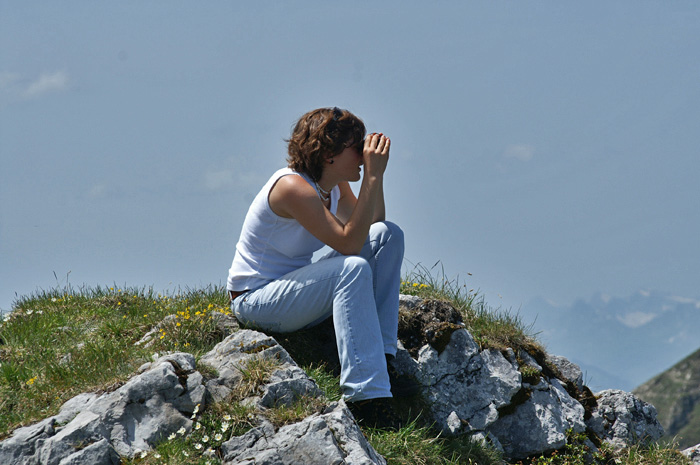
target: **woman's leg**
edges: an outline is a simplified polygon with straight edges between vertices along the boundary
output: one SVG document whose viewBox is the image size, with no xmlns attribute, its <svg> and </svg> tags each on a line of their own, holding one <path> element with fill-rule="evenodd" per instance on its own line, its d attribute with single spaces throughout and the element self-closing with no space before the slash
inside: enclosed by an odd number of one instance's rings
<svg viewBox="0 0 700 465">
<path fill-rule="evenodd" d="M 359 256 L 367 260 L 372 270 L 374 299 L 376 303 L 376 309 L 381 329 L 384 353 L 395 357 L 397 349 L 397 339 L 399 296 L 401 276 L 401 269 L 404 252 L 404 238 L 403 231 L 394 223 L 386 221 L 375 223 L 371 226 L 368 238 Z M 343 256 L 337 252 L 332 251 L 322 258 L 319 262 L 329 258 Z"/>
<path fill-rule="evenodd" d="M 391 396 L 390 387 L 386 366 L 381 320 L 376 310 L 372 269 L 367 260 L 358 256 L 344 256 L 340 255 L 322 260 L 290 273 L 260 288 L 244 294 L 233 301 L 231 307 L 236 316 L 243 322 L 264 329 L 277 332 L 291 332 L 321 321 L 332 313 L 341 365 L 340 385 L 346 400 L 353 401 Z"/>
</svg>

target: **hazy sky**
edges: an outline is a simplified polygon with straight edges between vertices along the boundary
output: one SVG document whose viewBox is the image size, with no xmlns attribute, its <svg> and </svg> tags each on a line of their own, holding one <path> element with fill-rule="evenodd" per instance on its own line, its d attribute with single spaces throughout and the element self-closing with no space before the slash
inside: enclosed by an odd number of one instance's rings
<svg viewBox="0 0 700 465">
<path fill-rule="evenodd" d="M 152 286 L 159 290 L 224 283 L 247 206 L 267 177 L 285 163 L 285 139 L 298 116 L 321 105 L 345 107 L 363 118 L 369 130 L 389 134 L 393 144 L 386 182 L 388 217 L 402 226 L 407 237 L 406 265 L 442 263 L 448 276 L 459 275 L 495 306 L 518 308 L 536 295 L 563 304 L 598 291 L 625 296 L 639 289 L 656 289 L 692 298 L 700 298 L 700 189 L 700 4 L 694 1 L 505 1 L 367 2 L 195 1 L 49 2 L 0 0 L 0 309 L 8 311 L 15 296 L 64 284 Z"/>
</svg>

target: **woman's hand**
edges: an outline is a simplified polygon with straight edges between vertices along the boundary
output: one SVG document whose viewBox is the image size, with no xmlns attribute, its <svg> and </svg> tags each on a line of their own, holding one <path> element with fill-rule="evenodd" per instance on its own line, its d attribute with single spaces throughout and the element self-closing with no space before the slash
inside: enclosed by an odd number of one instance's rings
<svg viewBox="0 0 700 465">
<path fill-rule="evenodd" d="M 391 140 L 382 134 L 373 133 L 366 138 L 363 150 L 363 159 L 365 176 L 381 178 L 385 171 L 388 163 Z"/>
</svg>

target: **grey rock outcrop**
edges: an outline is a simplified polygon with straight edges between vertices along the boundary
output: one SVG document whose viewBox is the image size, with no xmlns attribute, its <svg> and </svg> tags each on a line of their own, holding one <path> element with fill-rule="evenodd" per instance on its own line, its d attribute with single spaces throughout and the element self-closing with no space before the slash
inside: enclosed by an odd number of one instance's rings
<svg viewBox="0 0 700 465">
<path fill-rule="evenodd" d="M 188 429 L 191 425 L 190 417 L 197 404 L 203 404 L 205 395 L 202 375 L 194 370 L 194 358 L 191 354 L 177 353 L 157 359 L 147 371 L 133 378 L 115 391 L 98 396 L 93 394 L 81 394 L 65 403 L 58 415 L 33 425 L 17 429 L 11 437 L 0 443 L 0 463 L 21 464 L 64 465 L 70 463 L 85 463 L 88 456 L 93 464 L 108 464 L 119 463 L 118 457 L 133 457 L 137 451 L 149 449 L 151 445 L 182 427 Z"/>
<path fill-rule="evenodd" d="M 241 381 L 246 364 L 250 359 L 266 359 L 275 361 L 278 365 L 261 392 L 256 394 L 255 399 L 261 407 L 271 407 L 277 405 L 290 405 L 301 396 L 309 396 L 316 397 L 321 395 L 320 389 L 296 364 L 285 349 L 272 337 L 260 332 L 249 330 L 242 330 L 233 334 L 220 343 L 212 350 L 200 359 L 200 363 L 205 364 L 217 370 L 219 376 L 207 383 L 207 388 L 215 401 L 224 401 Z"/>
<path fill-rule="evenodd" d="M 630 393 L 618 390 L 606 390 L 598 393 L 597 398 L 598 407 L 587 422 L 588 427 L 602 439 L 618 448 L 641 442 L 652 441 L 660 438 L 663 434 L 663 428 L 657 420 L 654 406 L 643 401 Z"/>
<path fill-rule="evenodd" d="M 453 332 L 450 341 L 441 354 L 428 344 L 420 349 L 418 359 L 414 361 L 404 349 L 397 356 L 397 366 L 401 372 L 414 376 L 422 384 L 422 395 L 428 404 L 432 419 L 446 434 L 469 433 L 478 437 L 490 437 L 491 442 L 501 447 L 509 458 L 522 458 L 534 454 L 563 447 L 566 443 L 566 432 L 570 429 L 576 432 L 585 432 L 584 407 L 570 396 L 559 380 L 546 380 L 542 377 L 537 385 L 533 386 L 523 382 L 519 367 L 512 353 L 508 359 L 500 352 L 492 349 L 480 351 L 467 329 L 460 329 Z"/>
<path fill-rule="evenodd" d="M 385 459 L 375 452 L 364 437 L 349 411 L 342 402 L 332 404 L 323 414 L 314 414 L 297 423 L 285 426 L 276 431 L 269 422 L 265 422 L 260 426 L 241 436 L 233 438 L 222 445 L 222 452 L 225 463 L 245 465 L 295 465 L 299 464 L 316 465 L 330 465 L 353 464 L 361 465 L 386 464 Z"/>
<path fill-rule="evenodd" d="M 420 349 L 417 360 L 412 359 L 406 350 L 400 349 L 396 358 L 397 369 L 414 377 L 420 382 L 423 396 L 430 406 L 432 418 L 445 433 L 456 434 L 466 431 L 484 430 L 498 418 L 498 408 L 506 406 L 521 387 L 521 376 L 517 370 L 500 352 L 488 350 L 481 352 L 468 331 L 463 328 L 452 333 L 451 340 L 441 354 L 428 344 Z"/>
<path fill-rule="evenodd" d="M 521 458 L 563 447 L 567 442 L 567 431 L 571 430 L 576 433 L 585 432 L 584 407 L 569 395 L 558 380 L 554 379 L 549 382 L 543 380 L 535 386 L 524 388 L 524 394 L 527 398 L 523 403 L 515 406 L 513 412 L 502 411 L 498 419 L 489 429 L 490 433 L 497 437 L 507 455 L 512 458 Z"/>
<path fill-rule="evenodd" d="M 343 403 L 334 404 L 321 414 L 314 414 L 299 422 L 281 427 L 278 431 L 264 417 L 264 410 L 270 407 L 291 404 L 303 396 L 316 397 L 321 395 L 320 389 L 295 363 L 286 351 L 271 337 L 255 331 L 241 330 L 228 337 L 200 360 L 218 371 L 218 376 L 207 381 L 197 369 L 192 354 L 176 353 L 165 355 L 140 367 L 136 376 L 114 391 L 100 395 L 89 393 L 80 394 L 65 403 L 58 414 L 33 425 L 17 429 L 11 437 L 0 442 L 0 463 L 28 465 L 70 465 L 74 464 L 111 465 L 121 463 L 121 457 L 133 458 L 179 430 L 188 433 L 192 427 L 192 418 L 198 407 L 205 408 L 208 403 L 225 400 L 240 381 L 247 361 L 257 358 L 274 360 L 277 364 L 265 383 L 243 402 L 256 406 L 263 412 L 258 417 L 262 424 L 248 433 L 225 443 L 226 463 L 291 463 L 324 464 L 332 463 L 365 464 L 385 464 L 385 460 L 373 450 Z M 240 454 L 251 457 L 250 461 L 244 461 Z"/>
<path fill-rule="evenodd" d="M 557 368 L 565 380 L 574 384 L 580 392 L 584 389 L 583 374 L 579 366 L 570 361 L 564 357 L 555 355 L 547 355 L 547 361 Z"/>
<path fill-rule="evenodd" d="M 655 410 L 629 393 L 603 391 L 596 407 L 594 398 L 584 384 L 580 368 L 563 357 L 549 356 L 539 362 L 533 356 L 522 350 L 516 355 L 510 348 L 502 352 L 491 349 L 481 350 L 467 330 L 451 321 L 449 342 L 443 346 L 432 341 L 429 333 L 435 326 L 434 319 L 421 315 L 419 320 L 427 322 L 422 330 L 415 329 L 416 319 L 410 313 L 437 310 L 435 314 L 450 315 L 449 310 L 438 304 L 423 304 L 407 299 L 402 302 L 404 319 L 410 327 L 412 348 L 410 352 L 401 346 L 395 364 L 398 371 L 415 377 L 422 386 L 422 396 L 428 405 L 431 419 L 446 434 L 470 434 L 475 438 L 486 439 L 504 452 L 507 458 L 519 459 L 561 448 L 567 444 L 567 432 L 582 433 L 589 428 L 601 439 L 617 447 L 648 439 L 658 439 L 663 431 L 656 418 Z M 422 340 L 426 343 L 420 348 L 415 347 L 417 340 Z"/>
</svg>

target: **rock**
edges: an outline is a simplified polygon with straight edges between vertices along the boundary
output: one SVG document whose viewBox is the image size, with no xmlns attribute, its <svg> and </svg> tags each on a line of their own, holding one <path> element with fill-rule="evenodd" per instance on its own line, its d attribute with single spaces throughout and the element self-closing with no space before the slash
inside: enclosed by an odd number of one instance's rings
<svg viewBox="0 0 700 465">
<path fill-rule="evenodd" d="M 683 450 L 682 453 L 686 456 L 692 461 L 693 465 L 700 465 L 700 444 Z"/>
<path fill-rule="evenodd" d="M 526 351 L 524 350 L 519 351 L 519 356 L 525 366 L 528 366 L 536 370 L 541 373 L 543 369 L 541 365 L 537 362 L 535 358 Z"/>
<path fill-rule="evenodd" d="M 484 446 L 490 447 L 503 454 L 505 452 L 499 440 L 494 436 L 486 432 L 479 431 L 469 435 L 473 442 L 474 441 Z"/>
<path fill-rule="evenodd" d="M 400 294 L 399 299 L 399 305 L 407 308 L 408 309 L 413 309 L 417 307 L 424 300 L 417 296 L 410 295 Z"/>
<path fill-rule="evenodd" d="M 395 361 L 395 365 L 398 371 L 415 377 L 420 383 L 423 397 L 430 408 L 430 412 L 437 427 L 447 434 L 456 434 L 466 431 L 484 430 L 498 418 L 498 408 L 508 404 L 521 387 L 521 375 L 517 370 L 500 352 L 493 350 L 486 350 L 479 353 L 479 348 L 467 330 L 459 329 L 452 333 L 450 341 L 441 354 L 428 343 L 420 349 L 417 360 L 413 360 L 405 350 L 400 350 Z"/>
<path fill-rule="evenodd" d="M 226 337 L 231 334 L 232 334 L 240 329 L 240 325 L 238 321 L 234 316 L 225 314 L 214 310 L 211 314 L 213 318 L 218 331 L 224 336 Z"/>
<path fill-rule="evenodd" d="M 542 379 L 539 384 L 531 388 L 524 388 L 522 396 L 524 400 L 520 405 L 511 406 L 512 412 L 501 412 L 498 420 L 488 428 L 489 432 L 498 439 L 503 448 L 506 455 L 512 459 L 521 459 L 528 456 L 558 449 L 566 445 L 567 441 L 567 431 L 571 429 L 576 433 L 585 432 L 584 413 L 583 406 L 571 398 L 559 381 L 555 379 L 548 382 Z"/>
<path fill-rule="evenodd" d="M 583 373 L 579 366 L 571 362 L 567 359 L 565 357 L 553 355 L 547 355 L 547 361 L 556 367 L 564 378 L 574 384 L 580 392 L 584 390 Z"/>
<path fill-rule="evenodd" d="M 58 465 L 74 465 L 97 464 L 107 464 L 118 465 L 122 463 L 120 458 L 107 439 L 103 438 L 100 440 L 81 449 L 60 461 Z"/>
<path fill-rule="evenodd" d="M 309 378 L 304 371 L 296 366 L 288 366 L 274 371 L 265 385 L 260 400 L 260 405 L 269 408 L 279 406 L 291 406 L 301 396 L 319 397 L 323 394 L 314 381 Z"/>
<path fill-rule="evenodd" d="M 618 390 L 605 390 L 597 394 L 597 407 L 593 412 L 591 418 L 586 421 L 587 426 L 602 439 L 616 448 L 620 448 L 637 443 L 658 440 L 663 434 L 663 428 L 657 420 L 656 409 L 650 404 L 644 402 L 630 393 Z"/>
<path fill-rule="evenodd" d="M 276 361 L 280 365 L 271 373 L 270 378 L 263 388 L 260 396 L 259 403 L 262 407 L 271 407 L 279 403 L 289 405 L 301 396 L 310 396 L 315 397 L 321 395 L 320 389 L 295 363 L 284 348 L 278 344 L 274 338 L 257 331 L 247 330 L 240 330 L 216 345 L 214 349 L 201 358 L 200 362 L 218 370 L 219 376 L 207 383 L 207 388 L 214 401 L 224 401 L 242 379 L 242 371 L 248 362 L 256 358 Z"/>
<path fill-rule="evenodd" d="M 55 419 L 51 417 L 35 424 L 25 427 L 19 428 L 13 432 L 12 436 L 0 442 L 0 463 L 7 464 L 27 465 L 40 464 L 36 457 L 37 449 L 45 439 L 55 434 Z"/>
<path fill-rule="evenodd" d="M 194 357 L 190 354 L 177 353 L 162 357 L 153 363 L 147 371 L 135 377 L 115 391 L 98 396 L 94 394 L 80 394 L 64 404 L 59 414 L 34 425 L 17 429 L 10 438 L 0 442 L 0 463 L 53 465 L 77 463 L 90 463 L 96 465 L 119 463 L 117 456 L 132 458 L 137 450 L 147 450 L 155 443 L 181 427 L 190 428 L 191 422 L 190 417 L 196 405 L 204 403 L 205 390 L 201 375 L 194 370 Z"/>
<path fill-rule="evenodd" d="M 243 435 L 231 439 L 221 446 L 225 464 L 251 465 L 255 464 L 282 465 L 327 465 L 354 464 L 361 465 L 386 464 L 385 460 L 375 452 L 363 435 L 343 401 L 333 404 L 322 414 L 314 414 L 297 423 L 284 426 L 277 431 L 267 422 Z"/>
</svg>

